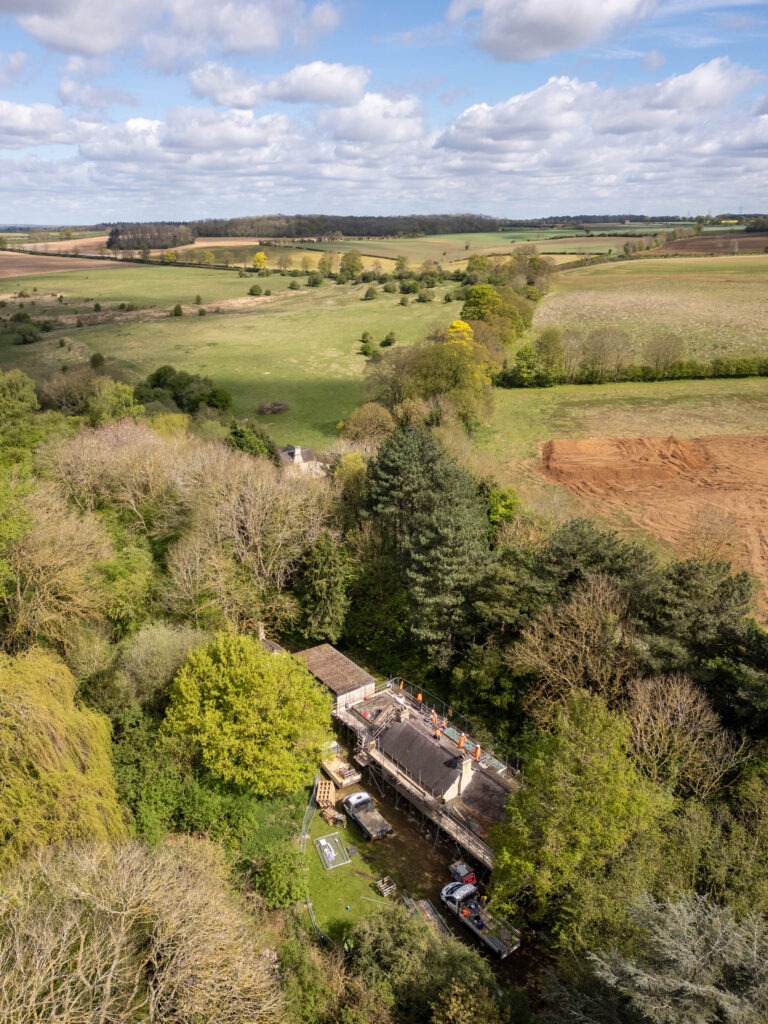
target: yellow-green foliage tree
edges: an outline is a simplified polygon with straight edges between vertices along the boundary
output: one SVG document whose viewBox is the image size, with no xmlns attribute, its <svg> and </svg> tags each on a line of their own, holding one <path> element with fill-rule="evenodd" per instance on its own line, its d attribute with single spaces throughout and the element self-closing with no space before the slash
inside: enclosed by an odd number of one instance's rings
<svg viewBox="0 0 768 1024">
<path fill-rule="evenodd" d="M 272 654 L 253 638 L 220 633 L 206 646 L 193 652 L 176 675 L 164 727 L 166 735 L 186 741 L 205 767 L 218 779 L 244 787 L 256 795 L 292 794 L 311 782 L 318 765 L 322 747 L 330 738 L 330 697 L 299 660 L 286 653 Z"/>
<path fill-rule="evenodd" d="M 64 665 L 49 654 L 35 649 L 16 657 L 0 655 L 0 859 L 0 867 L 15 861 L 25 850 L 61 840 L 109 839 L 123 835 L 124 827 L 117 800 L 110 756 L 110 725 L 102 714 L 75 705 L 76 681 Z"/>
<path fill-rule="evenodd" d="M 267 268 L 268 260 L 266 254 L 262 251 L 257 251 L 253 257 L 253 267 L 256 272 Z"/>
</svg>

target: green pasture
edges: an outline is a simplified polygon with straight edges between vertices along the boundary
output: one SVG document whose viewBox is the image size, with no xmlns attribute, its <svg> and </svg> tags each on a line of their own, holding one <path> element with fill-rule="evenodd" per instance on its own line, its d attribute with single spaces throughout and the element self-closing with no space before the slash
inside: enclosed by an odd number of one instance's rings
<svg viewBox="0 0 768 1024">
<path fill-rule="evenodd" d="M 493 471 L 502 483 L 513 485 L 529 504 L 541 511 L 553 511 L 562 506 L 575 507 L 573 500 L 563 489 L 547 483 L 537 473 L 540 445 L 553 438 L 674 436 L 684 438 L 720 435 L 763 435 L 768 414 L 768 378 L 745 378 L 596 385 L 570 385 L 544 389 L 495 390 L 492 422 L 477 433 L 475 440 L 484 468 Z"/>
<path fill-rule="evenodd" d="M 23 291 L 25 304 L 33 301 L 48 304 L 60 295 L 64 296 L 61 313 L 73 307 L 79 310 L 97 301 L 102 304 L 130 303 L 139 308 L 154 307 L 171 307 L 177 303 L 193 303 L 199 294 L 204 304 L 245 296 L 252 284 L 256 283 L 275 292 L 288 288 L 291 279 L 277 275 L 262 279 L 250 274 L 241 279 L 236 271 L 183 267 L 166 264 L 146 265 L 118 262 L 118 273 L 112 263 L 107 271 L 94 262 L 85 265 L 84 269 L 62 273 L 28 275 L 0 280 L 0 295 L 7 300 Z"/>
<path fill-rule="evenodd" d="M 644 347 L 661 334 L 676 334 L 683 340 L 685 357 L 703 359 L 726 355 L 768 355 L 768 255 L 753 256 L 654 258 L 584 267 L 560 272 L 554 277 L 551 291 L 538 306 L 534 322 L 535 331 L 554 326 L 583 334 L 598 328 L 620 329 L 628 340 L 630 362 L 642 360 Z"/>
<path fill-rule="evenodd" d="M 290 409 L 277 416 L 264 416 L 261 421 L 278 443 L 300 443 L 325 449 L 337 435 L 336 426 L 363 400 L 365 359 L 359 352 L 361 333 L 368 330 L 376 343 L 394 330 L 397 344 L 410 344 L 424 336 L 435 323 L 445 324 L 459 315 L 460 302 L 441 302 L 445 290 L 437 289 L 435 302 L 400 305 L 400 295 L 380 292 L 373 301 L 361 301 L 368 286 L 338 286 L 327 282 L 318 288 L 287 291 L 291 278 L 239 279 L 236 274 L 158 267 L 123 273 L 102 276 L 133 282 L 133 288 L 111 291 L 117 282 L 85 280 L 89 293 L 114 300 L 149 301 L 151 287 L 160 306 L 193 301 L 196 285 L 205 301 L 233 286 L 238 296 L 245 296 L 253 281 L 273 288 L 281 282 L 280 294 L 241 310 L 196 316 L 191 308 L 184 316 L 140 319 L 119 316 L 111 322 L 56 332 L 37 344 L 0 348 L 0 367 L 17 366 L 39 380 L 61 364 L 86 360 L 91 352 L 101 352 L 107 359 L 107 371 L 135 381 L 166 362 L 190 372 L 206 374 L 231 391 L 236 415 L 253 415 L 261 403 L 285 401 Z M 59 292 L 64 288 L 63 275 L 56 275 Z M 58 348 L 62 333 L 69 339 L 63 349 Z"/>
<path fill-rule="evenodd" d="M 343 253 L 353 249 L 372 259 L 395 259 L 399 256 L 405 256 L 410 265 L 417 266 L 429 260 L 445 264 L 466 260 L 470 255 L 503 255 L 511 253 L 516 245 L 522 242 L 534 242 L 560 235 L 569 235 L 573 232 L 535 229 L 527 230 L 522 229 L 482 233 L 462 233 L 414 238 L 349 240 L 318 243 L 296 243 L 296 250 L 311 250 Z M 269 257 L 271 250 L 265 249 Z"/>
</svg>

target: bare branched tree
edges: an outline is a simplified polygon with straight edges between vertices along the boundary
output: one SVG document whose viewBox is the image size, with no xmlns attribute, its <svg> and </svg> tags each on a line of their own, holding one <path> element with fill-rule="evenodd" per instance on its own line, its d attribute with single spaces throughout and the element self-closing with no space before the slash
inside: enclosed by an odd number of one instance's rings
<svg viewBox="0 0 768 1024">
<path fill-rule="evenodd" d="M 630 681 L 625 710 L 630 723 L 634 755 L 648 775 L 655 781 L 672 785 L 681 792 L 703 798 L 712 793 L 720 784 L 746 757 L 746 742 L 725 729 L 704 693 L 687 676 L 677 674 Z"/>
<path fill-rule="evenodd" d="M 115 848 L 98 844 L 44 851 L 7 878 L 0 900 L 0 1019 L 18 1024 L 55 1021 L 59 1024 L 188 1024 L 195 1020 L 211 1024 L 270 1024 L 283 1020 L 283 1008 L 274 967 L 276 957 L 256 940 L 256 926 L 228 889 L 222 857 L 213 845 L 201 840 L 184 842 L 150 851 L 134 843 Z"/>
<path fill-rule="evenodd" d="M 563 606 L 547 609 L 524 631 L 520 643 L 512 650 L 509 660 L 514 669 L 532 674 L 537 678 L 528 699 L 528 711 L 541 726 L 550 723 L 554 709 L 575 689 L 586 689 L 601 695 L 610 703 L 615 704 L 625 682 L 631 676 L 635 662 L 635 642 L 626 618 L 626 603 L 614 582 L 602 574 L 589 577 L 577 587 L 571 599 Z"/>
<path fill-rule="evenodd" d="M 5 621 L 4 640 L 7 647 L 14 647 L 41 639 L 65 649 L 76 628 L 103 622 L 103 597 L 95 582 L 96 563 L 110 556 L 112 544 L 94 516 L 73 511 L 52 486 L 43 486 L 26 499 L 30 528 L 12 544 L 9 559 L 14 575 L 14 584 L 0 593 L 0 605 Z"/>
</svg>

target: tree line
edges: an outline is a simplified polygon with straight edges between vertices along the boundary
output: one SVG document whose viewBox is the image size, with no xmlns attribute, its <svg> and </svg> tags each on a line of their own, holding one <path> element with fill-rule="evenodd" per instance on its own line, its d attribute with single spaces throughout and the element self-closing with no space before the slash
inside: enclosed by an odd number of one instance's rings
<svg viewBox="0 0 768 1024">
<path fill-rule="evenodd" d="M 592 384 L 768 376 L 768 359 L 762 356 L 744 355 L 720 356 L 704 359 L 686 358 L 684 338 L 672 332 L 660 331 L 643 345 L 641 361 L 634 361 L 632 338 L 620 329 L 609 327 L 596 328 L 588 332 L 566 331 L 554 327 L 545 329 L 529 341 L 525 341 L 493 377 L 493 383 L 502 388 L 539 388 L 565 384 Z"/>
</svg>

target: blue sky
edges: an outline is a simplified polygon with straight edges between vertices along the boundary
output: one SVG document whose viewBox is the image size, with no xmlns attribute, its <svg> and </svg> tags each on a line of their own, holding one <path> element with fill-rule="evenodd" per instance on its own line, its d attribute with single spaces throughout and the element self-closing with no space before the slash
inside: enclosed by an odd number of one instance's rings
<svg viewBox="0 0 768 1024">
<path fill-rule="evenodd" d="M 768 3 L 719 0 L 457 0 L 376 3 L 360 0 L 0 0 L 0 222 L 70 223 L 309 212 L 372 214 L 469 211 L 518 218 L 571 213 L 695 213 L 766 210 L 768 201 Z"/>
</svg>

